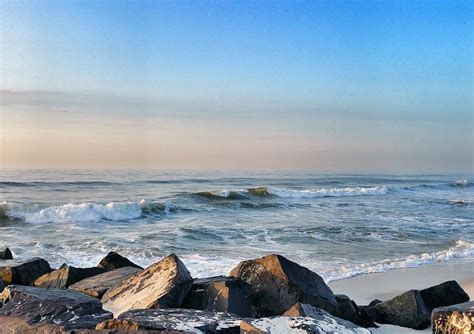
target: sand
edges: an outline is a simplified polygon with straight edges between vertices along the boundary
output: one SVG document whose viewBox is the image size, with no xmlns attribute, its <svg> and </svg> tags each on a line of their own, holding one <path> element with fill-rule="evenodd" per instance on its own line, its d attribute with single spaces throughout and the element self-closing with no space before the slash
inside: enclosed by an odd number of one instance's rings
<svg viewBox="0 0 474 334">
<path fill-rule="evenodd" d="M 345 294 L 351 297 L 358 305 L 366 305 L 374 299 L 387 300 L 405 291 L 412 289 L 422 289 L 450 280 L 456 280 L 470 296 L 472 301 L 474 297 L 474 261 L 457 261 L 459 262 L 442 263 L 412 268 L 395 269 L 384 273 L 378 273 L 363 275 L 347 279 L 332 282 L 329 284 L 334 293 L 339 294 Z M 377 329 L 369 329 L 374 333 L 431 333 L 431 328 L 422 331 L 407 329 L 401 327 L 388 325 L 384 325 Z"/>
</svg>

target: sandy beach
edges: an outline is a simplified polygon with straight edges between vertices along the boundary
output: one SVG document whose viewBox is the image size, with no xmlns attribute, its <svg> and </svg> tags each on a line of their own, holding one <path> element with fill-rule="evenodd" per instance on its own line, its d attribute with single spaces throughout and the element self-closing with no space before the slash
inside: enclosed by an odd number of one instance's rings
<svg viewBox="0 0 474 334">
<path fill-rule="evenodd" d="M 375 299 L 386 300 L 394 297 L 399 294 L 411 289 L 422 289 L 450 280 L 456 280 L 470 296 L 472 301 L 474 297 L 474 262 L 470 261 L 459 261 L 450 263 L 441 263 L 412 268 L 406 268 L 391 270 L 387 272 L 362 275 L 347 279 L 335 281 L 329 284 L 334 293 L 339 294 L 345 294 L 349 296 L 359 305 L 366 305 Z M 431 333 L 431 327 L 421 331 L 389 325 L 382 325 L 379 329 L 370 329 L 374 333 Z"/>
</svg>

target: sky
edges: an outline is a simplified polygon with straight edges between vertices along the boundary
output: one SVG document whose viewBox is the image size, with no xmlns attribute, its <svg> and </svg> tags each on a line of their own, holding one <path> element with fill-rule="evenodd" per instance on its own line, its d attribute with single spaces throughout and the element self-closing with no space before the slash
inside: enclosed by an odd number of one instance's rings
<svg viewBox="0 0 474 334">
<path fill-rule="evenodd" d="M 0 167 L 218 169 L 281 169 L 332 172 L 473 172 L 474 29 L 474 3 L 470 1 L 341 1 L 271 1 L 0 1 Z"/>
</svg>

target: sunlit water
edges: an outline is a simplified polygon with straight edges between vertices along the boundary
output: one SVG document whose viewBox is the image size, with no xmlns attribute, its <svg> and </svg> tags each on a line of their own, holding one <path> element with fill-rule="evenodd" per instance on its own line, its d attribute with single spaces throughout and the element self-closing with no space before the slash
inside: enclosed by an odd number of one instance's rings
<svg viewBox="0 0 474 334">
<path fill-rule="evenodd" d="M 93 266 L 109 251 L 115 251 L 146 267 L 171 251 L 179 255 L 195 277 L 227 273 L 238 261 L 273 253 L 280 253 L 332 280 L 363 273 L 462 259 L 474 259 L 474 187 L 469 183 L 470 175 L 389 176 L 321 175 L 308 173 L 262 172 L 229 173 L 222 172 L 105 171 L 5 170 L 0 171 L 0 247 L 10 246 L 17 258 L 44 257 L 55 267 L 65 262 L 78 266 Z"/>
</svg>

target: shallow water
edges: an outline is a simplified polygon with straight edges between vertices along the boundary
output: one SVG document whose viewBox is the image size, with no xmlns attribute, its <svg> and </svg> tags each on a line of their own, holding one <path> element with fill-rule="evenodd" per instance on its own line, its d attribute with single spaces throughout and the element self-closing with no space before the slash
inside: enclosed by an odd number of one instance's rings
<svg viewBox="0 0 474 334">
<path fill-rule="evenodd" d="M 145 266 L 172 252 L 179 255 L 195 277 L 227 273 L 238 261 L 278 252 L 318 272 L 328 281 L 364 273 L 459 259 L 474 259 L 474 186 L 469 182 L 471 175 L 426 175 L 408 176 L 380 175 L 322 175 L 307 173 L 269 172 L 202 172 L 59 170 L 4 170 L 0 171 L 0 247 L 10 246 L 16 257 L 24 259 L 34 256 L 44 257 L 55 267 L 65 262 L 79 266 L 95 265 L 107 252 L 113 250 Z"/>
</svg>

